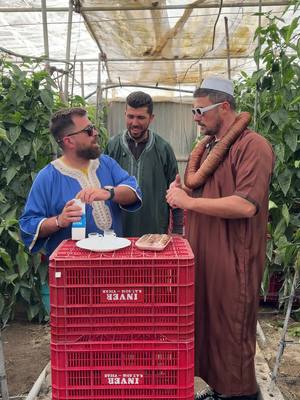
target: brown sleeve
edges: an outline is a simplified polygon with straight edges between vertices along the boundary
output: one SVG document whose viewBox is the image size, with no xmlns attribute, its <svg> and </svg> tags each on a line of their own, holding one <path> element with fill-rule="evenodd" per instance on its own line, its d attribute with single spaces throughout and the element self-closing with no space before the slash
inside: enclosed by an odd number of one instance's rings
<svg viewBox="0 0 300 400">
<path fill-rule="evenodd" d="M 261 136 L 253 132 L 249 132 L 238 144 L 236 148 L 233 160 L 236 178 L 236 189 L 233 195 L 237 195 L 246 199 L 255 205 L 258 213 L 261 206 L 262 202 L 269 190 L 269 185 L 274 165 L 274 154 L 270 144 Z"/>
</svg>

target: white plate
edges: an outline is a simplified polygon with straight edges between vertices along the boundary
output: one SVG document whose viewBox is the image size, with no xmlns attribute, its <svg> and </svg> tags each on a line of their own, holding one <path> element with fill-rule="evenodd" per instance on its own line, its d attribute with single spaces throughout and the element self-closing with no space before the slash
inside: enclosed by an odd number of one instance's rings
<svg viewBox="0 0 300 400">
<path fill-rule="evenodd" d="M 89 237 L 76 242 L 76 246 L 80 248 L 92 251 L 99 252 L 106 252 L 113 251 L 127 247 L 131 245 L 131 241 L 125 238 L 113 237 Z"/>
</svg>

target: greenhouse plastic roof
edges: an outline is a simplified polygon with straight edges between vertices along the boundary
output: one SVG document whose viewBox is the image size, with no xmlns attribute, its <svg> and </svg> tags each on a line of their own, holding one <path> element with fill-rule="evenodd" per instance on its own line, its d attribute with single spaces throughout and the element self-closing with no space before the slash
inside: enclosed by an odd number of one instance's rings
<svg viewBox="0 0 300 400">
<path fill-rule="evenodd" d="M 116 86 L 138 85 L 187 89 L 192 89 L 206 76 L 213 74 L 228 77 L 227 43 L 225 25 L 225 18 L 227 19 L 231 77 L 237 77 L 241 70 L 248 72 L 254 71 L 253 53 L 257 43 L 253 39 L 255 30 L 259 23 L 259 3 L 248 0 L 239 1 L 233 0 L 163 0 L 159 1 L 147 0 L 125 0 L 121 1 L 99 0 L 73 0 L 70 49 L 70 62 L 75 62 L 75 93 L 82 94 L 80 84 L 84 79 L 84 96 L 96 91 L 97 83 L 103 87 Z M 28 56 L 41 56 L 45 54 L 43 26 L 47 27 L 50 64 L 61 70 L 65 68 L 64 62 L 67 58 L 68 16 L 69 2 L 65 0 L 0 0 L 0 45 L 12 52 Z M 285 7 L 284 2 L 277 0 L 262 0 L 262 11 L 280 16 Z M 47 24 L 43 25 L 42 8 L 43 1 L 47 8 Z M 101 54 L 101 83 L 98 74 L 98 54 Z M 264 16 L 260 21 L 263 26 L 266 22 Z M 83 74 L 80 70 L 82 61 Z"/>
</svg>

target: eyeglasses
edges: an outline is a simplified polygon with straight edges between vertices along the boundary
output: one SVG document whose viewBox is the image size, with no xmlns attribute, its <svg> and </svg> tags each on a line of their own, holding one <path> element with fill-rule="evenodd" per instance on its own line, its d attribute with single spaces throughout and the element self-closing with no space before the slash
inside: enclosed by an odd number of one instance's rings
<svg viewBox="0 0 300 400">
<path fill-rule="evenodd" d="M 215 108 L 223 103 L 223 102 L 219 103 L 218 103 L 210 105 L 205 107 L 201 107 L 193 108 L 192 111 L 193 115 L 197 115 L 196 114 L 201 116 L 205 113 Z"/>
<path fill-rule="evenodd" d="M 64 137 L 69 137 L 78 134 L 82 132 L 86 133 L 89 137 L 93 136 L 94 132 L 95 129 L 96 131 L 96 126 L 93 124 L 91 124 L 86 127 L 78 131 L 65 135 Z M 63 141 L 63 137 L 62 139 L 57 142 L 59 143 Z"/>
</svg>

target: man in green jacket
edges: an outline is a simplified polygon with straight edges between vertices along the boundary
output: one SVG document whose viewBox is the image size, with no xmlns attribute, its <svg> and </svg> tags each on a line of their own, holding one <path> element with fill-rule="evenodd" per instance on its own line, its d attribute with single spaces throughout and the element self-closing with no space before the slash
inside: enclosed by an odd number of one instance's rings
<svg viewBox="0 0 300 400">
<path fill-rule="evenodd" d="M 170 145 L 160 136 L 149 129 L 149 125 L 154 120 L 153 109 L 153 102 L 151 96 L 146 93 L 140 91 L 131 93 L 127 98 L 126 103 L 125 119 L 127 129 L 122 133 L 111 138 L 104 152 L 113 158 L 130 174 L 136 177 L 143 194 L 143 205 L 136 213 L 122 213 L 123 230 L 124 236 L 130 237 L 138 237 L 148 233 L 168 233 L 170 209 L 165 199 L 166 191 L 178 172 L 177 162 L 173 151 Z M 182 210 L 178 209 L 172 209 L 172 233 L 182 234 L 183 226 L 183 217 Z"/>
</svg>

